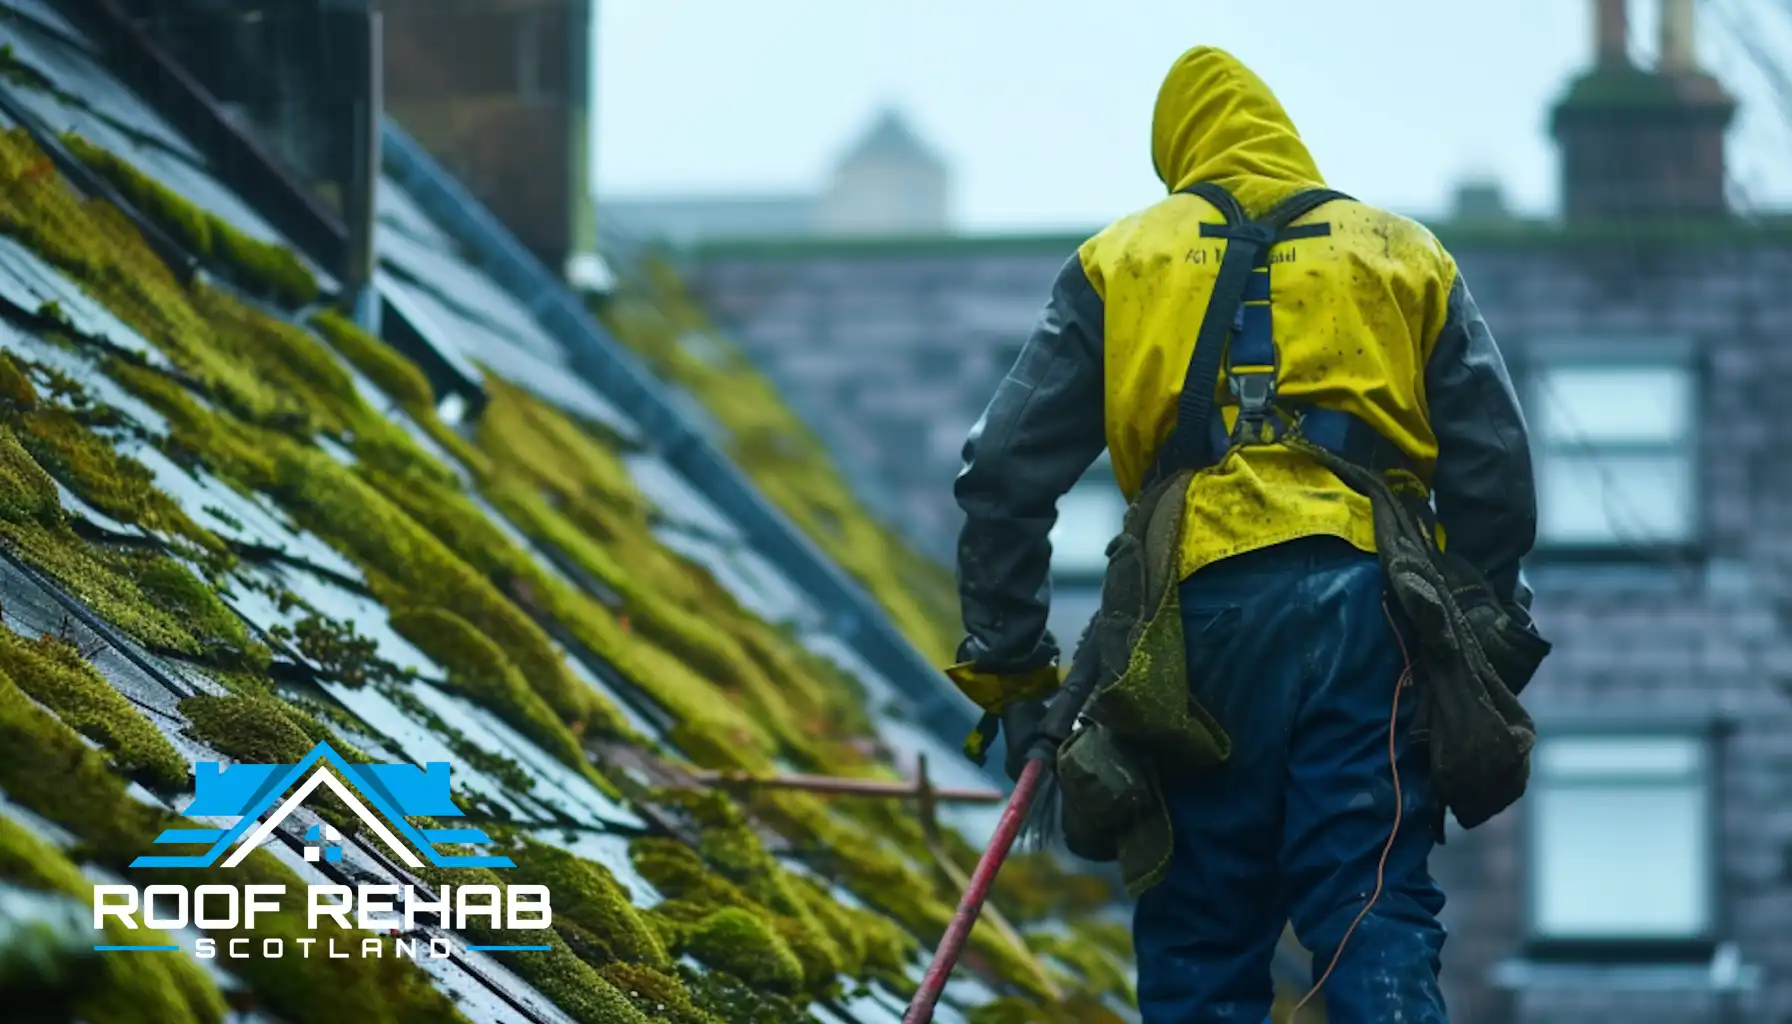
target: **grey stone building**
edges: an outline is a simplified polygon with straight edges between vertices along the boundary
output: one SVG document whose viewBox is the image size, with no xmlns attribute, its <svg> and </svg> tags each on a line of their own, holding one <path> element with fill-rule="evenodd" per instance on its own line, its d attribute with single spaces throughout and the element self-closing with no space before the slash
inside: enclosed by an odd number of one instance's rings
<svg viewBox="0 0 1792 1024">
<path fill-rule="evenodd" d="M 600 200 L 599 217 L 608 236 L 620 235 L 636 241 L 689 245 L 721 240 L 940 236 L 950 231 L 952 178 L 949 163 L 918 134 L 899 110 L 886 107 L 834 163 L 824 184 L 817 191 L 734 195 L 607 196 Z"/>
<path fill-rule="evenodd" d="M 1509 220 L 1483 185 L 1466 191 L 1460 212 L 1433 225 L 1456 256 L 1513 367 L 1532 424 L 1541 494 L 1541 539 L 1527 570 L 1538 593 L 1538 615 L 1558 649 L 1526 697 L 1542 729 L 1529 797 L 1476 832 L 1452 834 L 1436 865 L 1451 895 L 1446 975 L 1458 1019 L 1473 1022 L 1792 1022 L 1792 465 L 1792 344 L 1792 221 L 1727 209 L 1722 143 L 1734 105 L 1718 82 L 1693 65 L 1691 0 L 1663 0 L 1661 62 L 1649 70 L 1629 63 L 1623 2 L 1597 0 L 1597 61 L 1566 90 L 1551 122 L 1562 153 L 1562 220 Z M 1056 269 L 1081 239 L 1064 237 L 739 244 L 698 250 L 690 266 L 715 311 L 779 378 L 794 385 L 841 457 L 889 484 L 910 530 L 944 558 L 958 525 L 949 490 L 962 438 L 1022 341 Z M 1116 524 L 1119 502 L 1099 467 L 1062 508 L 1057 553 L 1062 632 L 1087 617 L 1087 583 Z"/>
</svg>

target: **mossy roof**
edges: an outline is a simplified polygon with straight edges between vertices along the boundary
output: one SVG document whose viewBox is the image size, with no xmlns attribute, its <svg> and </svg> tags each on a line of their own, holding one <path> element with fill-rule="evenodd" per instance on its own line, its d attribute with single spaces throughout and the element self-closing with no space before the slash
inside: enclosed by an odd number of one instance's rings
<svg viewBox="0 0 1792 1024">
<path fill-rule="evenodd" d="M 557 913 L 547 952 L 431 961 L 251 959 L 208 973 L 185 955 L 81 963 L 43 980 L 85 1020 L 124 1020 L 144 1006 L 168 1007 L 160 1019 L 221 1020 L 226 995 L 286 1021 L 512 1021 L 530 1005 L 580 1021 L 893 1020 L 956 900 L 908 808 L 787 793 L 681 795 L 649 786 L 615 751 L 664 765 L 890 777 L 905 723 L 889 719 L 889 685 L 834 652 L 843 646 L 752 551 L 691 510 L 651 457 L 589 409 L 585 386 L 514 370 L 516 351 L 554 367 L 554 352 L 455 273 L 390 263 L 442 310 L 437 339 L 482 362 L 490 403 L 473 423 L 445 423 L 425 374 L 387 345 L 307 300 L 334 287 L 249 217 L 197 154 L 81 49 L 9 20 L 3 83 L 141 218 L 186 245 L 205 272 L 184 284 L 161 263 L 130 216 L 64 177 L 24 127 L 0 122 L 0 402 L 0 876 L 0 886 L 84 900 L 94 880 L 184 883 L 382 878 L 432 885 L 487 880 L 475 870 L 406 872 L 378 854 L 332 797 L 302 809 L 240 867 L 146 873 L 130 865 L 189 803 L 198 761 L 289 763 L 323 741 L 352 761 L 453 761 L 457 801 L 519 864 L 517 876 L 553 886 Z M 1097 924 L 1112 891 L 1036 857 L 1020 857 L 1002 879 L 995 904 L 1027 934 L 1071 931 L 1076 956 L 1044 940 L 1014 944 L 982 924 L 942 1020 L 988 1013 L 971 1006 L 999 997 L 1004 1018 L 1109 1020 L 1126 999 L 1126 930 Z M 323 820 L 351 835 L 343 864 L 308 864 L 297 854 L 304 828 Z M 813 505 L 830 531 L 855 507 L 822 476 L 779 500 Z M 884 594 L 921 644 L 939 644 L 939 610 Z M 784 451 L 779 430 L 752 432 L 728 416 L 743 455 Z M 693 313 L 664 286 L 634 308 L 680 324 Z M 284 913 L 235 936 L 292 939 L 302 925 Z M 968 868 L 972 844 L 948 828 L 945 845 Z M 1074 1012 L 1042 1006 L 1052 989 L 1069 994 Z M 260 244 L 202 245 L 234 230 Z"/>
</svg>

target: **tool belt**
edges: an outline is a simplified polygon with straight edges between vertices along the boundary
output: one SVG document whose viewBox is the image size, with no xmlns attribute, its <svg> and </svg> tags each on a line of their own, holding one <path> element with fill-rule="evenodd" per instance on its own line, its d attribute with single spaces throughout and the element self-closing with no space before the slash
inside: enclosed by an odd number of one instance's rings
<svg viewBox="0 0 1792 1024">
<path fill-rule="evenodd" d="M 1330 224 L 1290 226 L 1290 222 L 1344 195 L 1328 190 L 1303 191 L 1253 222 L 1225 189 L 1207 182 L 1186 190 L 1205 198 L 1225 215 L 1225 224 L 1202 224 L 1202 235 L 1228 239 L 1179 398 L 1176 423 L 1110 547 L 1099 609 L 1078 646 L 1069 673 L 1094 675 L 1094 693 L 1057 757 L 1064 839 L 1073 854 L 1098 862 L 1117 862 L 1129 891 L 1135 897 L 1160 881 L 1169 864 L 1174 841 L 1161 786 L 1213 771 L 1230 755 L 1231 741 L 1221 726 L 1193 698 L 1190 680 L 1205 667 L 1188 664 L 1179 600 L 1180 557 L 1188 487 L 1195 474 L 1239 445 L 1283 443 L 1308 451 L 1372 501 L 1378 550 L 1392 589 L 1419 633 L 1416 675 L 1423 689 L 1419 736 L 1430 745 L 1439 836 L 1445 806 L 1470 828 L 1517 800 L 1528 779 L 1534 727 L 1516 697 L 1550 649 L 1520 610 L 1502 607 L 1483 578 L 1462 559 L 1441 552 L 1418 470 L 1396 447 L 1355 417 L 1339 411 L 1276 402 L 1276 356 L 1270 326 L 1268 254 L 1276 242 L 1329 235 Z M 1230 433 L 1212 412 L 1221 360 L 1240 411 Z"/>
</svg>

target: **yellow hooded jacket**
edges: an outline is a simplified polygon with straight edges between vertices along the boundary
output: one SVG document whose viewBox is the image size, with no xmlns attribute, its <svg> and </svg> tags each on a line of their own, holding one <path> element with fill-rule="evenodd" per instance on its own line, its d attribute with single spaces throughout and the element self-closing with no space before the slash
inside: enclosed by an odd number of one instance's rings
<svg viewBox="0 0 1792 1024">
<path fill-rule="evenodd" d="M 1093 236 L 1063 268 L 1032 336 L 968 439 L 955 492 L 967 519 L 959 543 L 959 575 L 967 638 L 961 657 L 985 666 L 1030 667 L 1057 653 L 1044 625 L 1049 596 L 1049 540 L 1056 503 L 1106 447 L 1122 490 L 1130 500 L 1175 424 L 1177 401 L 1226 242 L 1201 236 L 1201 225 L 1225 219 L 1207 200 L 1179 191 L 1201 182 L 1219 183 L 1256 217 L 1290 195 L 1326 184 L 1309 152 L 1270 88 L 1233 56 L 1204 46 L 1182 55 L 1164 80 L 1154 111 L 1152 149 L 1155 168 L 1171 195 Z M 1278 400 L 1351 412 L 1402 451 L 1434 490 L 1438 515 L 1454 549 L 1482 569 L 1506 597 L 1524 601 L 1517 562 L 1534 540 L 1536 509 L 1527 434 L 1506 367 L 1450 255 L 1421 224 L 1360 202 L 1339 199 L 1294 222 L 1331 224 L 1330 234 L 1279 242 L 1270 253 L 1271 321 L 1278 358 Z M 1373 552 L 1370 504 L 1305 454 L 1274 444 L 1239 447 L 1190 482 L 1182 571 L 1296 538 L 1329 534 Z M 1221 374 L 1214 408 L 1230 428 L 1238 409 Z"/>
</svg>

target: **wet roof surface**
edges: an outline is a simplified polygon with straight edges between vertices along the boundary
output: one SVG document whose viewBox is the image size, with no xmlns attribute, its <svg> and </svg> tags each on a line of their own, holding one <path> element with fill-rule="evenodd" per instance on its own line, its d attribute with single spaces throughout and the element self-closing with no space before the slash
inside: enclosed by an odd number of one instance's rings
<svg viewBox="0 0 1792 1024">
<path fill-rule="evenodd" d="M 146 439 L 169 431 L 168 420 L 103 372 L 97 356 L 108 349 L 136 354 L 155 368 L 171 365 L 162 350 L 95 300 L 80 284 L 10 237 L 0 240 L 0 350 L 58 370 L 126 418 L 142 436 L 121 441 L 118 450 L 146 466 L 154 485 L 193 520 L 237 545 L 242 553 L 224 602 L 273 653 L 285 696 L 329 707 L 340 738 L 377 760 L 413 763 L 452 761 L 456 792 L 500 811 L 535 837 L 608 867 L 640 908 L 662 898 L 630 863 L 628 838 L 651 828 L 638 810 L 605 793 L 535 742 L 453 690 L 447 670 L 398 633 L 360 568 L 328 541 L 302 528 L 276 502 L 174 461 Z M 481 366 L 557 408 L 628 442 L 640 438 L 630 419 L 568 369 L 569 359 L 520 304 L 474 267 L 401 189 L 381 190 L 378 290 L 427 342 L 455 359 Z M 795 631 L 805 646 L 854 676 L 871 698 L 869 710 L 881 738 L 905 767 L 924 754 L 943 786 L 982 786 L 985 778 L 907 717 L 904 698 L 825 629 L 825 616 L 771 563 L 748 545 L 741 529 L 663 461 L 638 451 L 623 459 L 631 482 L 655 509 L 655 535 L 664 548 L 703 568 L 748 611 Z M 128 159 L 183 197 L 260 239 L 282 241 L 272 227 L 211 174 L 191 144 L 82 52 L 10 18 L 0 20 L 0 39 L 82 103 L 72 105 L 29 89 L 11 89 L 53 128 L 75 130 Z M 25 636 L 52 634 L 71 641 L 189 763 L 233 759 L 191 736 L 182 698 L 230 692 L 206 671 L 150 651 L 80 606 L 58 584 L 10 557 L 0 568 L 0 621 Z M 418 961 L 472 1021 L 571 1020 L 491 955 Z M 380 660 L 413 677 L 402 689 L 337 682 L 286 639 L 311 614 L 349 625 Z M 308 864 L 299 855 L 304 829 L 322 820 L 303 808 L 280 825 L 275 850 L 302 878 L 414 881 L 365 838 L 350 839 L 342 864 Z M 664 738 L 663 716 L 589 650 L 562 651 L 571 679 L 606 696 L 642 736 Z M 472 505 L 545 574 L 608 603 L 614 600 L 476 494 Z M 875 985 L 869 991 L 813 1013 L 824 1021 L 897 1022 L 903 1000 Z M 119 522 L 60 486 L 62 505 L 70 521 L 99 535 L 173 542 L 175 538 Z M 445 458 L 446 452 L 368 378 L 343 364 L 359 391 L 425 449 Z M 22 325 L 53 301 L 82 346 L 49 342 Z M 941 818 L 980 844 L 993 826 L 993 809 L 947 808 Z M 958 1008 L 992 998 L 989 988 L 967 980 L 954 985 L 937 1020 L 962 1021 Z M 2 801 L 0 812 L 62 847 L 73 838 Z M 41 2 L 5 3 L 72 37 L 77 31 Z M 319 443 L 344 461 L 355 459 L 345 447 Z M 488 755 L 476 765 L 467 760 L 468 748 Z"/>
</svg>

